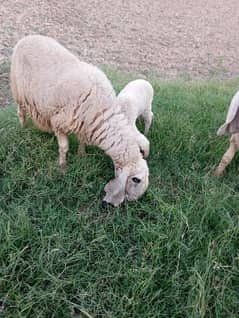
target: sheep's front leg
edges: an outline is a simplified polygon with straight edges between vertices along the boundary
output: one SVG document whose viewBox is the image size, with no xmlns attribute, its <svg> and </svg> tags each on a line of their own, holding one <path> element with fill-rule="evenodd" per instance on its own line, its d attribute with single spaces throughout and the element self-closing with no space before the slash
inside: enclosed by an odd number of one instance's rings
<svg viewBox="0 0 239 318">
<path fill-rule="evenodd" d="M 60 133 L 56 133 L 57 141 L 58 141 L 59 153 L 59 165 L 62 170 L 65 170 L 67 165 L 66 162 L 66 155 L 68 151 L 69 147 L 69 144 L 67 135 Z"/>
<path fill-rule="evenodd" d="M 80 156 L 80 157 L 85 155 L 86 153 L 85 144 L 84 143 L 80 143 L 78 149 L 78 156 Z"/>
<path fill-rule="evenodd" d="M 19 104 L 17 106 L 17 112 L 22 129 L 23 128 L 25 127 L 26 119 L 26 111 L 24 106 Z"/>
<path fill-rule="evenodd" d="M 218 176 L 222 175 L 225 169 L 230 163 L 234 157 L 239 148 L 238 147 L 238 143 L 237 143 L 239 134 L 235 135 L 232 135 L 230 142 L 230 146 L 229 147 L 223 156 L 219 164 L 214 173 L 217 177 Z"/>
</svg>

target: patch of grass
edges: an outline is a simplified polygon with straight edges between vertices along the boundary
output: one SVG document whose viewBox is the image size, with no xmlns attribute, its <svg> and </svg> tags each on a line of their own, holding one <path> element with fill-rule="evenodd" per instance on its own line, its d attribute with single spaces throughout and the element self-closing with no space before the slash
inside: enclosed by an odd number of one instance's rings
<svg viewBox="0 0 239 318">
<path fill-rule="evenodd" d="M 25 130 L 20 129 L 14 106 L 0 112 L 0 297 L 4 303 L 3 315 L 9 318 L 24 317 L 109 317 L 113 318 L 164 317 L 190 318 L 205 317 L 238 317 L 239 270 L 239 215 L 238 210 L 239 194 L 238 159 L 234 160 L 223 179 L 212 177 L 211 172 L 220 159 L 228 144 L 228 139 L 215 137 L 215 131 L 224 120 L 229 102 L 237 87 L 239 80 L 224 83 L 192 82 L 153 82 L 155 90 L 154 107 L 155 116 L 149 136 L 151 143 L 151 152 L 148 162 L 150 170 L 150 187 L 142 199 L 134 203 L 125 203 L 118 209 L 100 210 L 100 201 L 103 195 L 103 187 L 113 174 L 112 162 L 98 149 L 89 146 L 87 156 L 79 160 L 77 156 L 77 140 L 71 135 L 68 159 L 69 167 L 66 174 L 62 176 L 57 167 L 57 145 L 54 136 L 42 133 L 29 124 Z M 113 72 L 108 72 L 117 91 L 129 80 Z"/>
</svg>

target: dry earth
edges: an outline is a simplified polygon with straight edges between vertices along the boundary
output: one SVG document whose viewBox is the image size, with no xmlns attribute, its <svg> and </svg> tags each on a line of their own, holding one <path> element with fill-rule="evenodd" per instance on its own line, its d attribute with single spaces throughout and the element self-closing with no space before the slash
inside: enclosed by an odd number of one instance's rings
<svg viewBox="0 0 239 318">
<path fill-rule="evenodd" d="M 164 78 L 206 78 L 210 77 L 227 78 L 239 75 L 239 0 L 233 0 L 150 0 L 134 0 L 128 1 L 120 0 L 10 0 L 0 0 L 0 62 L 8 59 L 13 47 L 20 38 L 28 34 L 38 33 L 52 36 L 79 55 L 82 59 L 99 65 L 106 64 L 121 70 L 142 73 L 152 72 Z"/>
</svg>

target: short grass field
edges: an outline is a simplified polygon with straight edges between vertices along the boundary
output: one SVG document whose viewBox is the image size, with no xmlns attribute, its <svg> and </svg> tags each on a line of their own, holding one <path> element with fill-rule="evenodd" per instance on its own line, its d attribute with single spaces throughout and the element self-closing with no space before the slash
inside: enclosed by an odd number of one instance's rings
<svg viewBox="0 0 239 318">
<path fill-rule="evenodd" d="M 86 157 L 77 158 L 77 139 L 70 135 L 70 150 L 68 156 L 68 171 L 62 175 L 57 165 L 57 145 L 55 136 L 38 131 L 30 121 L 25 129 L 20 128 L 14 104 L 0 111 L 0 317 L 13 318 L 77 318 L 215 318 L 239 318 L 239 161 L 237 157 L 228 168 L 224 177 L 219 179 L 213 176 L 212 172 L 228 145 L 228 138 L 216 138 L 216 130 L 224 121 L 230 100 L 239 86 L 239 79 L 228 82 L 171 82 L 152 80 L 155 91 L 153 106 L 155 117 L 150 132 L 151 151 L 148 161 L 150 172 L 150 185 L 145 195 L 136 203 L 125 203 L 119 208 L 100 209 L 104 186 L 113 175 L 112 161 L 99 149 L 88 146 Z M 126 82 L 133 77 L 106 70 L 116 90 L 121 89 Z"/>
</svg>

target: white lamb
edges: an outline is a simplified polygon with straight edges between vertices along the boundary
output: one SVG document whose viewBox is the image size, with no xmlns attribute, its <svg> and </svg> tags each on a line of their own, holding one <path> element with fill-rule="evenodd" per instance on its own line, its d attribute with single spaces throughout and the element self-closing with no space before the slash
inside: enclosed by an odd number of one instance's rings
<svg viewBox="0 0 239 318">
<path fill-rule="evenodd" d="M 141 79 L 136 80 L 132 81 L 125 86 L 118 95 L 117 98 L 121 108 L 128 120 L 131 125 L 137 130 L 136 121 L 140 116 L 144 122 L 145 127 L 144 134 L 147 135 L 153 118 L 152 106 L 153 96 L 154 93 L 153 88 L 149 82 L 145 80 Z"/>
<path fill-rule="evenodd" d="M 223 156 L 216 170 L 215 171 L 215 175 L 219 176 L 222 175 L 225 169 L 230 163 L 239 149 L 239 90 L 233 97 L 231 101 L 227 115 L 226 121 L 218 130 L 216 135 L 221 136 L 227 134 L 231 134 L 230 142 L 230 146 L 229 147 Z"/>
<path fill-rule="evenodd" d="M 83 144 L 89 144 L 97 146 L 104 150 L 112 159 L 115 167 L 116 175 L 105 187 L 106 195 L 103 202 L 118 206 L 126 198 L 131 201 L 139 198 L 146 190 L 148 186 L 148 177 L 149 173 L 147 163 L 142 157 L 135 133 L 117 104 L 117 100 L 112 85 L 103 72 L 93 65 L 82 62 L 52 38 L 38 35 L 25 37 L 17 43 L 13 52 L 11 68 L 11 86 L 14 98 L 18 106 L 18 116 L 23 127 L 28 113 L 36 125 L 43 131 L 54 132 L 57 138 L 59 147 L 59 165 L 64 168 L 66 164 L 66 154 L 68 150 L 68 134 L 74 133 Z"/>
</svg>

